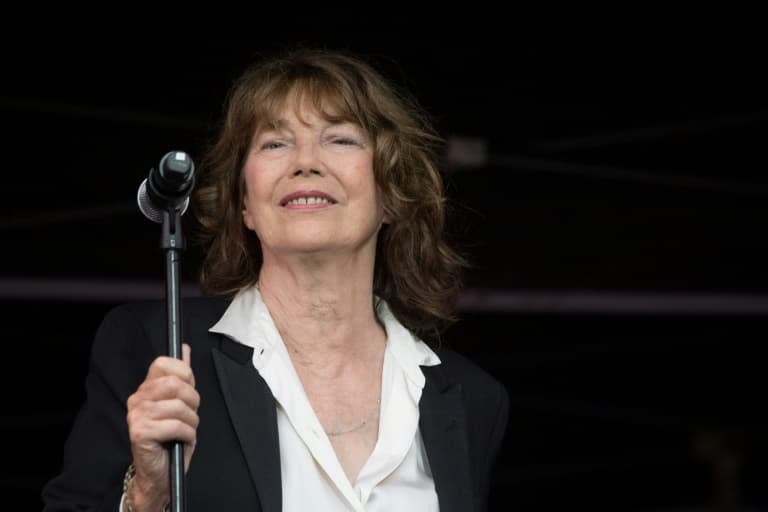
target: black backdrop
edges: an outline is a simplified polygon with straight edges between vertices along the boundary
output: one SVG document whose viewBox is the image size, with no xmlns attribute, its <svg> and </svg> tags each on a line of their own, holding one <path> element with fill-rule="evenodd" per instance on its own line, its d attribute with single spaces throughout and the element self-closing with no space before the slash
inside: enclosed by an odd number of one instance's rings
<svg viewBox="0 0 768 512">
<path fill-rule="evenodd" d="M 446 177 L 454 211 L 451 227 L 472 261 L 461 320 L 445 338 L 507 384 L 513 405 L 508 439 L 498 467 L 494 504 L 497 510 L 548 510 L 565 505 L 615 510 L 649 510 L 707 506 L 730 485 L 739 490 L 743 506 L 766 506 L 766 458 L 763 410 L 766 296 L 766 168 L 768 19 L 762 9 L 698 9 L 694 11 L 532 12 L 472 15 L 422 25 L 401 19 L 372 26 L 363 20 L 295 20 L 228 35 L 153 39 L 124 32 L 30 33 L 25 37 L 4 36 L 0 57 L 0 87 L 5 195 L 0 207 L 3 273 L 0 277 L 4 335 L 2 433 L 8 444 L 0 474 L 1 495 L 38 507 L 40 486 L 57 471 L 68 426 L 82 398 L 90 340 L 103 314 L 118 302 L 162 295 L 163 259 L 157 248 L 157 230 L 134 207 L 135 188 L 163 153 L 180 147 L 197 156 L 214 129 L 228 84 L 257 53 L 297 42 L 349 49 L 367 55 L 419 97 L 447 138 L 485 147 L 485 157 L 469 168 L 446 166 Z M 713 479 L 712 461 L 738 461 L 735 477 Z M 185 281 L 192 284 L 199 255 L 191 249 L 183 265 Z"/>
</svg>

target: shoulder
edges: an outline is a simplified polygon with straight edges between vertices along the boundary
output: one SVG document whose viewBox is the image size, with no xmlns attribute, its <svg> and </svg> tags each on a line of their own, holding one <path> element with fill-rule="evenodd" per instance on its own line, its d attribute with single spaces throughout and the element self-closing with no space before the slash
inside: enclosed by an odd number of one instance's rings
<svg viewBox="0 0 768 512">
<path fill-rule="evenodd" d="M 445 391 L 452 387 L 458 387 L 461 391 L 465 406 L 470 416 L 487 420 L 505 421 L 506 416 L 509 405 L 509 395 L 504 385 L 496 378 L 467 357 L 447 347 L 432 348 L 440 358 L 441 364 L 429 367 L 425 365 L 422 369 L 427 380 L 427 386 L 431 386 L 438 392 Z"/>
<path fill-rule="evenodd" d="M 434 350 L 441 359 L 441 364 L 429 367 L 422 367 L 427 380 L 425 390 L 430 387 L 429 395 L 450 394 L 461 397 L 465 418 L 470 450 L 478 467 L 489 468 L 499 449 L 506 430 L 509 413 L 509 394 L 504 385 L 496 378 L 467 357 L 448 348 L 442 347 Z"/>
<path fill-rule="evenodd" d="M 105 317 L 105 322 L 120 323 L 134 322 L 146 327 L 154 327 L 158 325 L 165 325 L 167 321 L 167 307 L 165 301 L 156 300 L 152 301 L 132 302 L 119 305 L 110 310 Z M 185 326 L 193 327 L 206 324 L 208 328 L 222 316 L 230 301 L 220 298 L 202 297 L 182 298 L 181 305 L 181 315 Z"/>
<path fill-rule="evenodd" d="M 434 368 L 440 368 L 444 374 L 443 378 L 447 379 L 447 383 L 454 382 L 461 385 L 464 390 L 484 394 L 497 394 L 503 391 L 504 387 L 502 383 L 476 363 L 465 356 L 447 347 L 441 347 L 436 349 L 433 349 L 440 359 L 442 363 Z"/>
<path fill-rule="evenodd" d="M 109 340 L 110 345 L 121 338 L 134 344 L 139 339 L 149 340 L 149 345 L 155 348 L 155 352 L 164 353 L 167 339 L 167 306 L 164 300 L 125 303 L 114 307 L 103 318 L 97 334 L 97 340 L 102 339 Z M 192 343 L 198 338 L 207 337 L 209 328 L 222 316 L 230 301 L 224 299 L 203 297 L 182 298 L 181 307 L 182 329 L 183 342 Z"/>
</svg>

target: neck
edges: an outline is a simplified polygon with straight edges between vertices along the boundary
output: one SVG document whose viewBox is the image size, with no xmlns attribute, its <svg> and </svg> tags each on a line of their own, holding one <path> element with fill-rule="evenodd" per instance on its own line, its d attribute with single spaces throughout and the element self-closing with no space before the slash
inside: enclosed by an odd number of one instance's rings
<svg viewBox="0 0 768 512">
<path fill-rule="evenodd" d="M 326 374 L 335 375 L 351 362 L 363 362 L 377 357 L 384 345 L 385 334 L 375 315 L 373 303 L 373 258 L 362 258 L 354 255 L 344 259 L 335 258 L 330 261 L 311 256 L 292 259 L 271 257 L 266 253 L 259 280 L 260 293 L 271 314 L 295 364 L 306 366 Z"/>
</svg>

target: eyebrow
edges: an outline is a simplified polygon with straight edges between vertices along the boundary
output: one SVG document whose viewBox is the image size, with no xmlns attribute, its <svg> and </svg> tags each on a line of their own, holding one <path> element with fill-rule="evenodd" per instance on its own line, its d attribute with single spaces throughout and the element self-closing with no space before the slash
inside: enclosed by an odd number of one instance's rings
<svg viewBox="0 0 768 512">
<path fill-rule="evenodd" d="M 267 123 L 261 128 L 256 131 L 254 135 L 257 137 L 265 133 L 275 132 L 290 129 L 286 119 L 281 119 Z M 353 121 L 326 121 L 328 124 L 322 128 L 325 129 L 345 125 L 347 125 L 363 132 L 366 132 L 363 128 Z M 312 126 L 306 124 L 304 126 Z"/>
</svg>

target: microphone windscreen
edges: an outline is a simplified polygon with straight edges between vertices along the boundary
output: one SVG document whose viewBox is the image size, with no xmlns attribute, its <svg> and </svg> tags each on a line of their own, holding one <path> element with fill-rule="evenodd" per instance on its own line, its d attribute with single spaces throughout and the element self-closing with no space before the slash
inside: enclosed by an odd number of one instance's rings
<svg viewBox="0 0 768 512">
<path fill-rule="evenodd" d="M 147 188 L 147 179 L 145 179 L 140 186 L 137 193 L 137 201 L 139 209 L 145 217 L 151 221 L 158 223 L 162 223 L 163 219 L 163 210 L 157 208 L 151 200 Z M 189 203 L 189 197 L 187 197 L 180 207 L 181 211 L 180 214 L 183 215 L 187 210 Z"/>
</svg>

